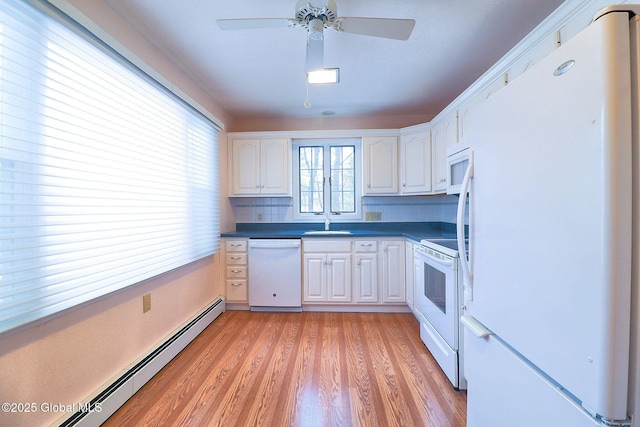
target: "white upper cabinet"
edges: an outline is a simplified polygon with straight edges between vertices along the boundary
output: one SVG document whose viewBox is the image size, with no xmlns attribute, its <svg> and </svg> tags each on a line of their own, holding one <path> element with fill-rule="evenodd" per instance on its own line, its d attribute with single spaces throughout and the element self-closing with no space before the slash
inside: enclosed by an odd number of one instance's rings
<svg viewBox="0 0 640 427">
<path fill-rule="evenodd" d="M 291 196 L 291 163 L 290 158 L 291 144 L 289 138 L 274 138 L 270 139 L 238 139 L 232 140 L 230 150 L 231 162 L 230 196 Z"/>
<path fill-rule="evenodd" d="M 398 137 L 376 137 L 368 136 L 363 138 L 363 154 L 364 172 L 363 195 L 398 195 Z"/>
<path fill-rule="evenodd" d="M 429 130 L 422 130 L 416 133 L 402 133 L 400 139 L 400 193 L 404 195 L 415 194 L 427 194 L 431 192 L 432 188 L 432 160 L 431 139 Z"/>
<path fill-rule="evenodd" d="M 261 194 L 270 196 L 277 195 L 291 195 L 291 186 L 290 182 L 291 170 L 291 164 L 290 157 L 291 147 L 290 140 L 286 139 L 263 139 L 261 142 L 261 159 L 260 166 L 261 188 Z"/>
<path fill-rule="evenodd" d="M 457 115 L 453 114 L 434 124 L 431 131 L 433 148 L 433 172 L 432 176 L 433 182 L 433 193 L 446 193 L 447 187 L 447 162 L 446 155 L 447 147 L 454 144 L 458 141 Z"/>
</svg>

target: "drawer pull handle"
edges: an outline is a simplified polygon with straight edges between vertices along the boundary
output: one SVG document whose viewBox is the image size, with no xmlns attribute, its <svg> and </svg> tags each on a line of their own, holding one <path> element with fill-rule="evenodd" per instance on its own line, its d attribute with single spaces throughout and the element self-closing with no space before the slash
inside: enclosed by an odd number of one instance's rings
<svg viewBox="0 0 640 427">
<path fill-rule="evenodd" d="M 237 286 L 235 287 L 240 286 L 243 284 L 241 283 L 231 283 L 231 286 Z"/>
<path fill-rule="evenodd" d="M 370 243 L 366 244 L 361 244 L 362 247 L 370 247 L 373 245 Z"/>
<path fill-rule="evenodd" d="M 239 256 L 238 256 L 231 256 L 230 258 L 233 260 L 239 260 L 243 258 Z"/>
<path fill-rule="evenodd" d="M 241 270 L 231 270 L 232 273 L 240 273 L 243 271 Z"/>
</svg>

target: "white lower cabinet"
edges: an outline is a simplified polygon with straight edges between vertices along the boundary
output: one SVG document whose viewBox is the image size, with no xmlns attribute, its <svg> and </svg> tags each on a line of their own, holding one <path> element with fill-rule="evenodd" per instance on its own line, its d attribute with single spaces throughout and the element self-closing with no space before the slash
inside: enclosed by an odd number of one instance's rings
<svg viewBox="0 0 640 427">
<path fill-rule="evenodd" d="M 303 239 L 303 284 L 305 304 L 325 304 L 342 303 L 380 305 L 405 303 L 405 240 L 397 240 L 375 239 L 367 240 L 338 238 L 334 239 L 317 239 Z"/>
<path fill-rule="evenodd" d="M 314 240 L 303 240 L 303 277 L 304 299 L 305 303 L 321 302 L 326 303 L 351 302 L 351 242 L 347 240 Z"/>
<path fill-rule="evenodd" d="M 245 239 L 225 240 L 224 250 L 225 256 L 226 300 L 231 303 L 244 303 L 248 302 L 248 281 L 247 268 L 248 262 L 247 245 L 248 241 Z"/>
<path fill-rule="evenodd" d="M 378 294 L 378 264 L 377 241 L 368 241 L 356 240 L 354 243 L 354 280 L 353 284 L 354 292 L 354 302 L 359 303 L 378 303 L 379 299 Z"/>
<path fill-rule="evenodd" d="M 381 241 L 382 250 L 380 250 L 382 263 L 382 303 L 399 303 L 406 302 L 405 293 L 405 240 L 399 240 L 397 241 Z"/>
<path fill-rule="evenodd" d="M 405 279 L 404 281 L 406 289 L 405 290 L 405 298 L 408 306 L 413 310 L 414 306 L 414 244 L 410 241 L 405 241 Z"/>
</svg>

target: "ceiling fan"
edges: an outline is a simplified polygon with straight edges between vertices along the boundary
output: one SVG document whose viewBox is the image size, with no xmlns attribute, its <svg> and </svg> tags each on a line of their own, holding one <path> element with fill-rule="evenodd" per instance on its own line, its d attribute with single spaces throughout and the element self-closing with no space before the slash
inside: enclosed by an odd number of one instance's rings
<svg viewBox="0 0 640 427">
<path fill-rule="evenodd" d="M 299 0 L 296 5 L 296 11 L 295 18 L 267 18 L 245 19 L 218 19 L 217 23 L 220 29 L 227 30 L 288 27 L 292 28 L 299 27 L 307 28 L 307 47 L 305 72 L 310 72 L 324 68 L 324 29 L 332 28 L 337 31 L 341 32 L 399 40 L 407 40 L 410 36 L 416 21 L 411 19 L 377 18 L 349 17 L 337 17 L 337 6 L 335 0 L 312 0 L 313 4 L 307 0 Z"/>
</svg>

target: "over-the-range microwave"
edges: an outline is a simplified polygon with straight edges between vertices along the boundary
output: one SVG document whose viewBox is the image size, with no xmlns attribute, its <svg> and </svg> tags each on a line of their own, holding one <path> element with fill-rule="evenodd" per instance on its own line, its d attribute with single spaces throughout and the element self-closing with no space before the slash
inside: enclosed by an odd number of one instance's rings
<svg viewBox="0 0 640 427">
<path fill-rule="evenodd" d="M 461 185 L 469 163 L 469 147 L 467 143 L 459 142 L 447 148 L 447 194 L 459 194 Z"/>
</svg>

